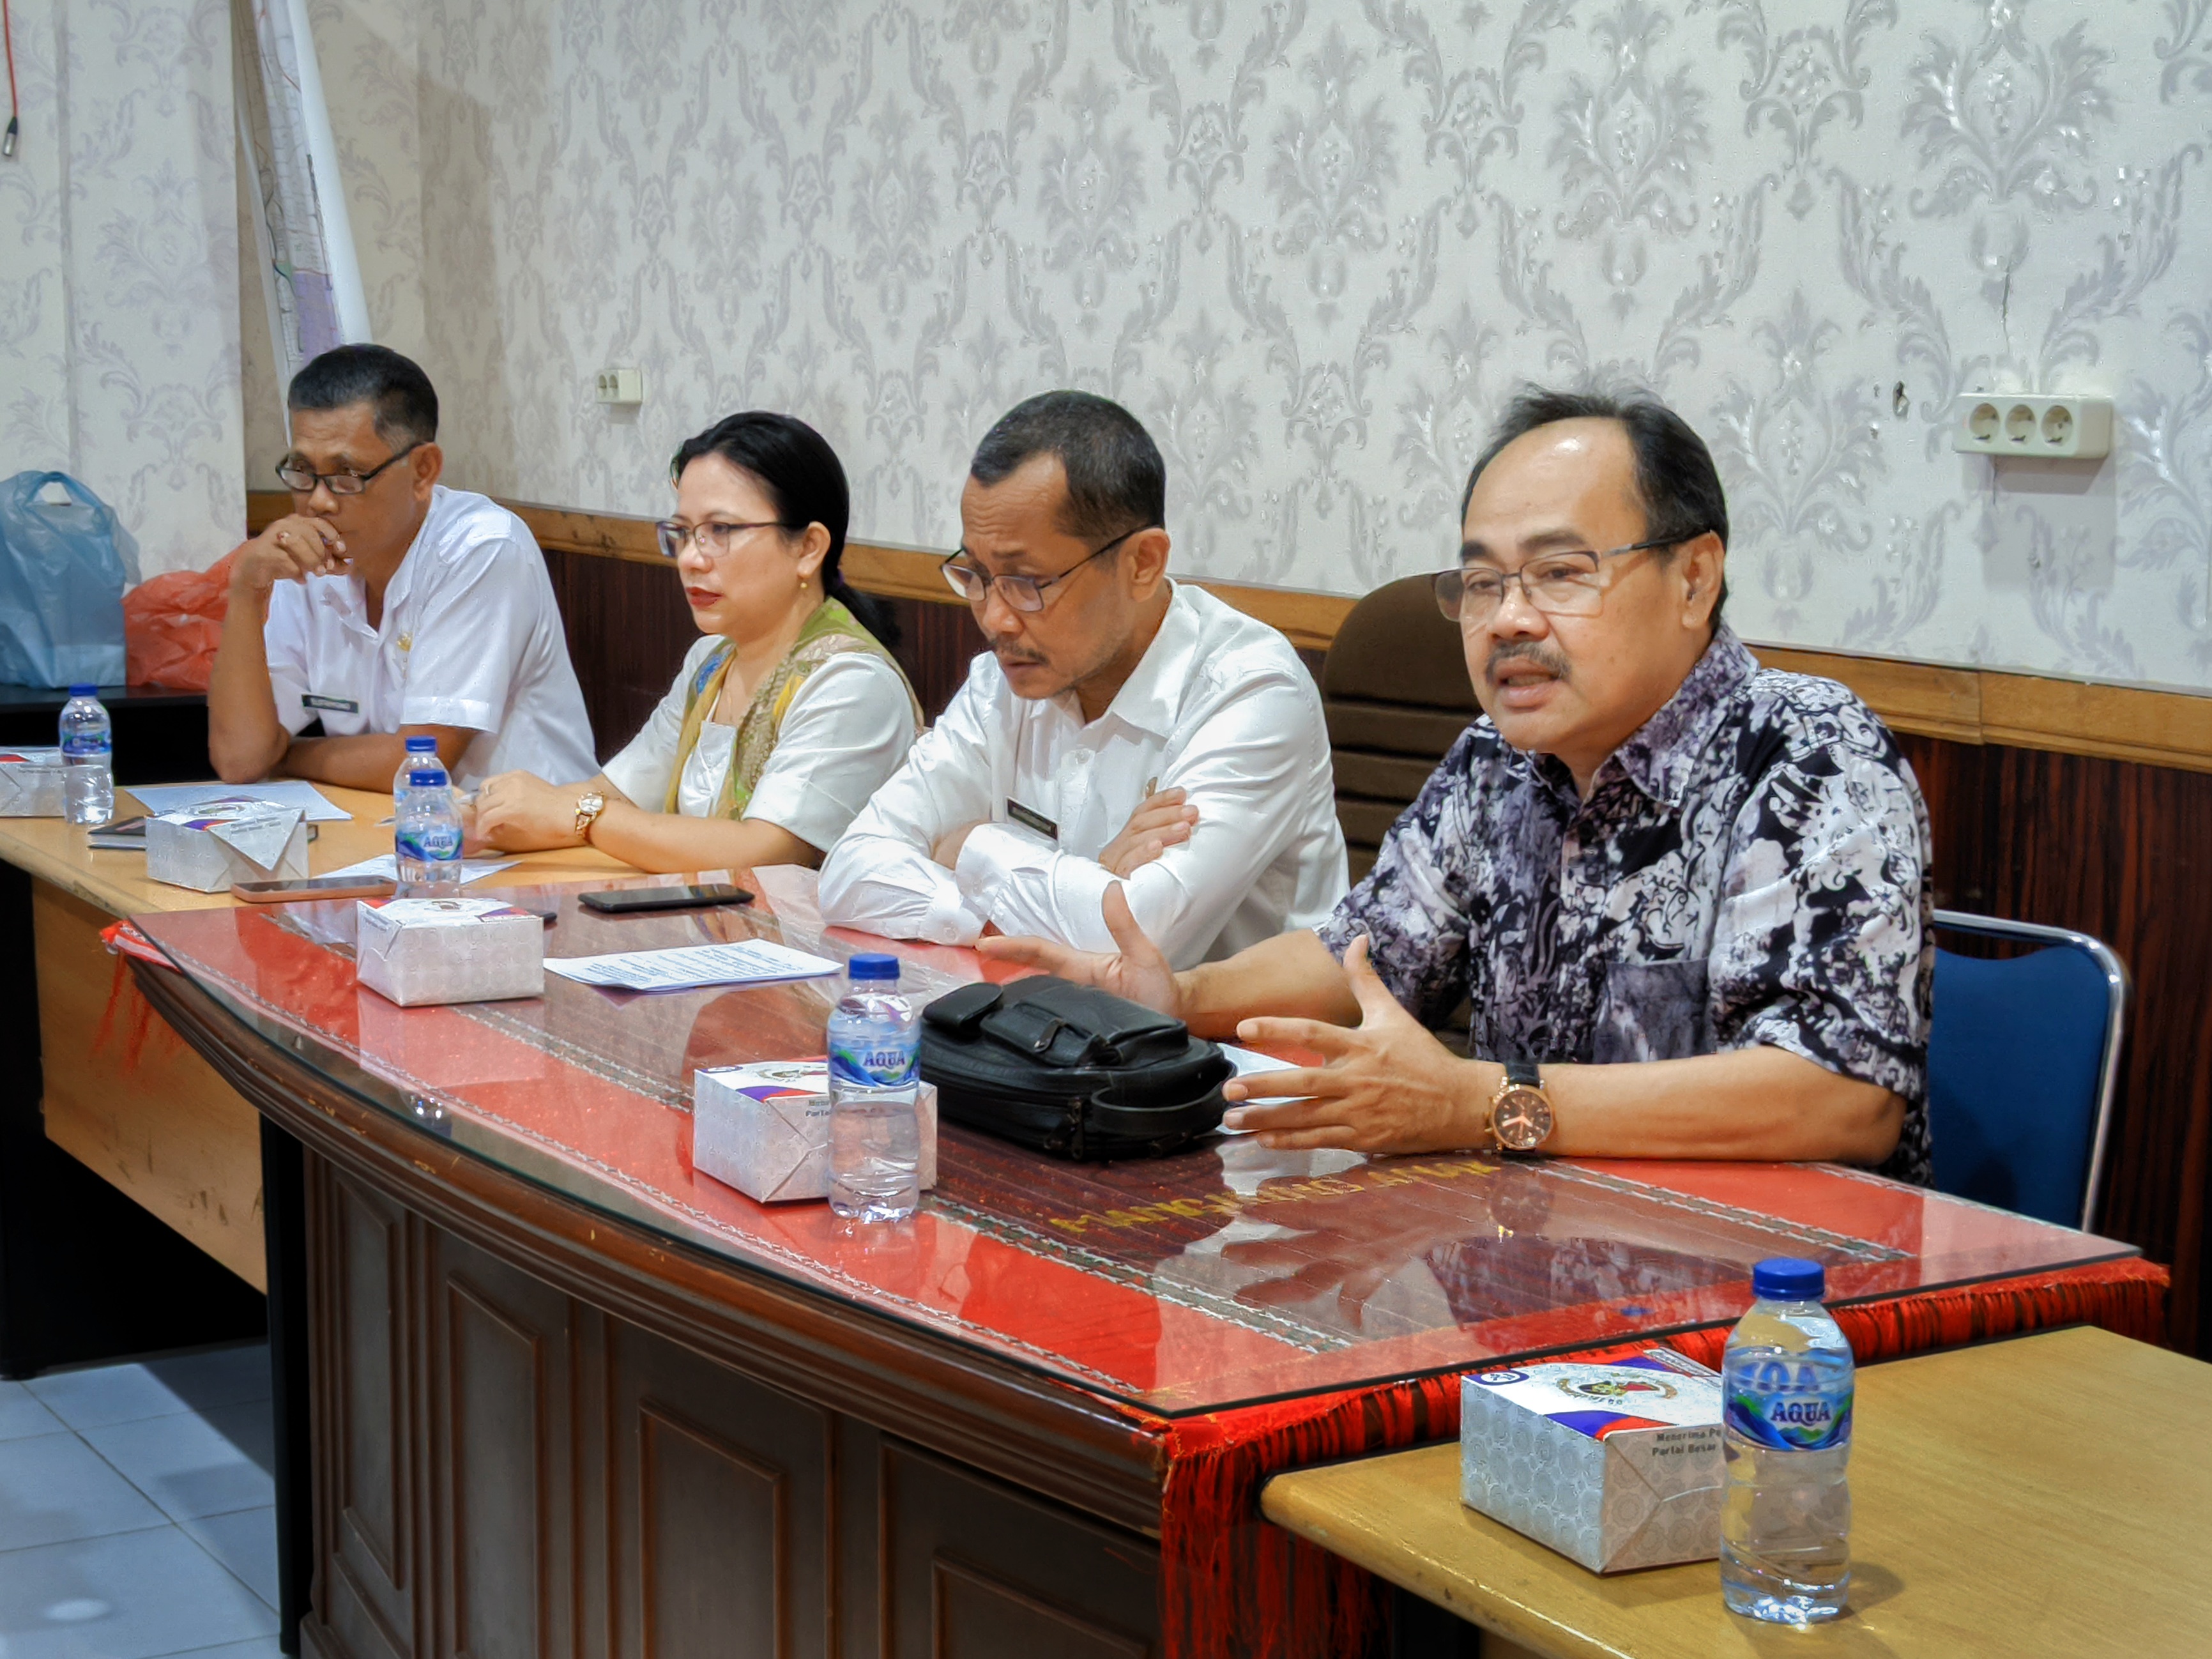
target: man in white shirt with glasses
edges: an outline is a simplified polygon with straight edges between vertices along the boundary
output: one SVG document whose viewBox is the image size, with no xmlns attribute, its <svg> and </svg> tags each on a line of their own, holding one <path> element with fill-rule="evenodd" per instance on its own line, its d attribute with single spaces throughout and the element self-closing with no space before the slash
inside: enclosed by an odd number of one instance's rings
<svg viewBox="0 0 2212 1659">
<path fill-rule="evenodd" d="M 226 782 L 254 782 L 274 770 L 349 787 L 388 791 L 409 736 L 429 735 L 460 788 L 503 770 L 525 769 L 561 783 L 588 778 L 599 770 L 589 723 L 542 553 L 520 519 L 483 495 L 443 487 L 435 391 L 417 365 L 389 349 L 361 343 L 325 351 L 301 370 L 288 390 L 292 447 L 277 468 L 295 508 L 240 549 L 233 567 L 224 634 L 209 690 L 210 759 Z M 319 720 L 321 735 L 301 735 Z"/>
<path fill-rule="evenodd" d="M 1282 635 L 1191 585 L 1169 580 L 1164 461 L 1141 423 L 1107 398 L 1065 390 L 1031 398 L 1003 417 L 978 447 L 962 497 L 963 546 L 943 567 L 990 643 L 944 714 L 854 822 L 823 865 L 819 894 L 825 921 L 898 938 L 965 945 L 989 932 L 1048 938 L 1084 951 L 1111 948 L 1101 907 L 1109 888 L 1123 883 L 1132 911 L 1177 966 L 1192 965 L 1327 918 L 1347 884 L 1322 708 L 1312 678 Z"/>
</svg>

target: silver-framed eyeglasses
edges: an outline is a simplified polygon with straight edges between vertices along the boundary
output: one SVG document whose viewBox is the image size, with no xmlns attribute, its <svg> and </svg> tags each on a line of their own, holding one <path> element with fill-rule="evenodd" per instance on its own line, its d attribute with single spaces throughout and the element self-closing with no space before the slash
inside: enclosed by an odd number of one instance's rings
<svg viewBox="0 0 2212 1659">
<path fill-rule="evenodd" d="M 345 471 L 326 474 L 319 473 L 289 456 L 274 469 L 281 482 L 295 495 L 311 495 L 319 483 L 327 486 L 332 495 L 341 496 L 360 495 L 375 477 L 419 447 L 423 441 L 416 441 L 365 473 Z"/>
<path fill-rule="evenodd" d="M 1529 606 L 1547 616 L 1588 616 L 1600 613 L 1610 574 L 1605 562 L 1618 556 L 1678 545 L 1703 533 L 1696 531 L 1688 535 L 1653 539 L 1603 550 L 1567 550 L 1542 553 L 1530 559 L 1517 571 L 1504 572 L 1485 567 L 1468 567 L 1439 573 L 1431 579 L 1437 602 L 1444 617 L 1462 623 L 1486 622 L 1502 607 L 1509 585 L 1518 583 Z"/>
<path fill-rule="evenodd" d="M 696 541 L 708 558 L 719 560 L 727 556 L 738 536 L 757 530 L 787 528 L 778 521 L 734 522 L 710 520 L 695 526 L 674 520 L 658 521 L 654 526 L 657 547 L 663 556 L 672 560 L 680 557 L 687 544 Z"/>
<path fill-rule="evenodd" d="M 1042 612 L 1047 605 L 1046 590 L 1063 583 L 1091 562 L 1112 551 L 1131 537 L 1155 526 L 1143 525 L 1127 530 L 1089 554 L 1066 570 L 1051 576 L 1040 577 L 1020 574 L 992 574 L 972 564 L 958 562 L 966 553 L 964 548 L 947 557 L 939 568 L 951 588 L 975 609 L 982 609 L 994 585 L 1012 610 L 1027 613 Z"/>
</svg>

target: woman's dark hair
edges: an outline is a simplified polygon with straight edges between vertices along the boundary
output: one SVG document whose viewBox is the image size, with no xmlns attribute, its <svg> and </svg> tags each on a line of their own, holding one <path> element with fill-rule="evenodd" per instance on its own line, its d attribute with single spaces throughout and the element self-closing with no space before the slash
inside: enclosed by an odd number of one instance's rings
<svg viewBox="0 0 2212 1659">
<path fill-rule="evenodd" d="M 672 463 L 672 480 L 678 480 L 690 462 L 712 453 L 754 478 L 769 498 L 780 524 L 789 532 L 800 532 L 817 522 L 829 532 L 830 545 L 820 568 L 825 596 L 838 599 L 888 648 L 897 645 L 899 632 L 891 606 L 881 599 L 857 592 L 843 580 L 840 569 L 849 518 L 849 491 L 844 471 L 833 447 L 811 427 L 791 416 L 757 410 L 731 415 L 680 446 Z"/>
<path fill-rule="evenodd" d="M 1572 392 L 1525 385 L 1513 398 L 1473 467 L 1460 505 L 1462 522 L 1476 482 L 1486 467 L 1508 444 L 1540 427 L 1571 419 L 1597 418 L 1615 421 L 1624 428 L 1634 453 L 1637 493 L 1645 513 L 1645 538 L 1686 542 L 1711 530 L 1726 549 L 1729 525 L 1724 492 L 1709 449 L 1698 434 L 1672 409 L 1645 394 L 1619 396 L 1592 391 Z M 1717 620 L 1728 598 L 1724 579 L 1712 614 Z M 1672 558 L 1674 549 L 1659 550 L 1662 560 Z"/>
</svg>

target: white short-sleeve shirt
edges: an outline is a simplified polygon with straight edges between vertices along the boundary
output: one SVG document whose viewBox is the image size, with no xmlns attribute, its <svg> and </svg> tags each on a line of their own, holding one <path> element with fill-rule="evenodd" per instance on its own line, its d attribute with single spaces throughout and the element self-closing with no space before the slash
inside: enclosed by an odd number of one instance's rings
<svg viewBox="0 0 2212 1659">
<path fill-rule="evenodd" d="M 410 725 L 447 725 L 476 732 L 453 773 L 465 789 L 501 771 L 521 769 L 559 784 L 588 779 L 599 770 L 588 720 L 542 552 L 521 520 L 485 496 L 440 486 L 411 546 L 387 588 L 380 625 L 370 627 L 362 580 L 344 574 L 276 583 L 271 592 L 264 639 L 279 719 L 295 734 L 319 719 L 331 736 L 391 733 Z"/>
<path fill-rule="evenodd" d="M 832 847 L 872 794 L 902 763 L 917 732 L 911 699 L 898 671 L 872 652 L 854 650 L 832 656 L 808 674 L 785 714 L 775 747 L 743 816 L 773 823 L 820 851 Z M 709 653 L 723 641 L 710 635 L 694 644 L 668 693 L 633 740 L 603 768 L 605 777 L 633 803 L 649 811 L 661 811 L 676 769 L 688 688 Z M 690 817 L 710 817 L 732 759 L 735 726 L 707 722 L 677 781 L 678 811 Z"/>
</svg>

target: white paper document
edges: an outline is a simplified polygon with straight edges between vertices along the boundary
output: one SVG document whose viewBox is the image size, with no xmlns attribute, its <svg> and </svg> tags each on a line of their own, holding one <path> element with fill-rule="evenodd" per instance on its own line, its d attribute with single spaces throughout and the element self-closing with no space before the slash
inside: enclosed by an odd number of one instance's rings
<svg viewBox="0 0 2212 1659">
<path fill-rule="evenodd" d="M 310 783 L 295 780 L 276 780 L 240 786 L 215 781 L 203 783 L 129 786 L 129 793 L 140 801 L 148 813 L 156 815 L 188 810 L 216 799 L 249 799 L 304 810 L 307 823 L 349 822 L 351 814 L 333 804 Z"/>
<path fill-rule="evenodd" d="M 386 853 L 337 870 L 325 872 L 325 878 L 340 877 L 387 880 L 397 883 L 396 854 Z M 514 867 L 516 860 L 465 860 L 459 866 L 459 880 L 465 884 Z"/>
<path fill-rule="evenodd" d="M 546 970 L 580 982 L 607 988 L 644 991 L 686 989 L 713 986 L 776 983 L 835 975 L 843 970 L 836 962 L 765 941 L 748 940 L 707 945 L 545 960 Z"/>
</svg>

